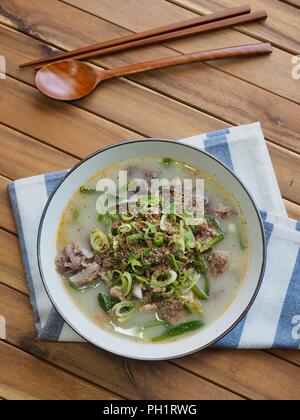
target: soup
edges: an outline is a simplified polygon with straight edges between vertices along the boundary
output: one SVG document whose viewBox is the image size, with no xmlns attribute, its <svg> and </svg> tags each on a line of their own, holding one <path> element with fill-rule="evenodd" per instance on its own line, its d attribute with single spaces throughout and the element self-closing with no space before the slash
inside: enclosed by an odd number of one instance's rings
<svg viewBox="0 0 300 420">
<path fill-rule="evenodd" d="M 209 175 L 182 162 L 169 159 L 142 158 L 121 163 L 98 173 L 84 184 L 72 197 L 62 215 L 57 235 L 57 253 L 56 266 L 69 293 L 79 309 L 90 319 L 102 328 L 131 339 L 157 343 L 182 337 L 214 323 L 232 304 L 247 274 L 249 254 L 249 247 L 246 222 L 236 199 Z M 111 181 L 106 185 L 116 185 L 115 189 L 102 189 L 103 183 L 107 179 Z M 126 183 L 120 184 L 120 178 L 127 172 Z M 204 189 L 199 191 L 195 185 L 203 185 L 199 180 L 204 181 Z M 184 180 L 191 180 L 186 185 Z"/>
</svg>

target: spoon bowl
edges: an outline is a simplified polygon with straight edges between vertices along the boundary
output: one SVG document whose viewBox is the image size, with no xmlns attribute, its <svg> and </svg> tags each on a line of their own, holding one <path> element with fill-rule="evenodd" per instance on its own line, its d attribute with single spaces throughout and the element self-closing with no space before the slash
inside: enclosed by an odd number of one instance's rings
<svg viewBox="0 0 300 420">
<path fill-rule="evenodd" d="M 100 75 L 101 71 L 95 70 L 90 66 L 82 62 L 73 60 L 65 60 L 63 61 L 57 62 L 50 64 L 39 70 L 36 76 L 36 84 L 39 90 L 46 95 L 52 98 L 60 100 L 77 100 L 91 93 L 101 81 Z"/>
</svg>

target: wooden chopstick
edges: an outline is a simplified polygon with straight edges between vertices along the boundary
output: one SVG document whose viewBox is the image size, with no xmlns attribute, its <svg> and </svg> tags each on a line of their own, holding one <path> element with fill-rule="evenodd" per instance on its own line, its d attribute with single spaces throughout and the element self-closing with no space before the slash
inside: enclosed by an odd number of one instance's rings
<svg viewBox="0 0 300 420">
<path fill-rule="evenodd" d="M 186 38 L 194 35 L 232 27 L 243 24 L 256 22 L 267 18 L 267 13 L 264 11 L 256 11 L 258 12 L 253 12 L 246 15 L 239 16 L 232 18 L 214 22 L 186 29 L 152 37 L 119 45 L 103 49 L 99 51 L 95 51 L 78 55 L 72 58 L 79 60 L 82 59 L 88 59 L 103 56 L 109 54 L 149 45 Z M 39 64 L 34 67 L 38 69 L 44 66 L 44 64 Z"/>
<path fill-rule="evenodd" d="M 131 34 L 107 41 L 102 42 L 66 52 L 61 53 L 29 62 L 20 65 L 20 68 L 43 65 L 51 62 L 73 57 L 102 50 L 136 41 L 143 40 L 152 37 L 165 34 L 172 32 L 189 28 L 199 25 L 203 25 L 247 14 L 251 12 L 250 6 L 246 5 L 231 8 L 204 16 L 201 16 L 194 18 L 155 28 L 150 30 L 135 34 Z"/>
</svg>

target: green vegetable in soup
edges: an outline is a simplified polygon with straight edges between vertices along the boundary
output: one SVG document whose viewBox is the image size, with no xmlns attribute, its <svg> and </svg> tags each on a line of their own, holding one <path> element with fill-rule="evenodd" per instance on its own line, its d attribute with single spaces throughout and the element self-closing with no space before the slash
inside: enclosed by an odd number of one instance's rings
<svg viewBox="0 0 300 420">
<path fill-rule="evenodd" d="M 100 293 L 98 297 L 98 301 L 100 306 L 103 310 L 103 311 L 107 312 L 113 308 L 119 302 L 118 300 L 113 298 L 109 295 L 104 293 Z"/>
<path fill-rule="evenodd" d="M 199 302 L 195 301 L 191 303 L 186 303 L 184 304 L 186 309 L 187 309 L 189 313 L 197 315 L 202 316 L 204 315 L 204 311 L 202 306 Z"/>
<path fill-rule="evenodd" d="M 188 271 L 181 276 L 179 281 L 180 285 L 181 293 L 186 294 L 191 290 L 193 289 L 193 288 L 199 280 L 200 279 L 200 275 L 197 273 L 196 273 L 194 269 L 189 269 Z"/>
<path fill-rule="evenodd" d="M 72 212 L 72 217 L 71 215 L 72 222 L 73 224 L 77 222 L 80 216 L 80 210 L 78 209 L 74 209 Z"/>
<path fill-rule="evenodd" d="M 202 244 L 197 243 L 197 249 L 202 253 L 207 251 L 211 249 L 225 239 L 225 235 L 219 224 L 216 219 L 212 216 L 208 215 L 206 215 L 206 219 L 208 223 L 214 227 L 218 233 L 216 237 L 206 243 Z"/>
<path fill-rule="evenodd" d="M 177 278 L 177 273 L 171 270 L 167 270 L 163 272 L 154 272 L 154 273 L 151 278 L 150 283 L 150 287 L 153 288 L 163 288 L 168 286 L 175 282 Z"/>
<path fill-rule="evenodd" d="M 169 165 L 175 162 L 174 161 L 172 158 L 165 157 L 167 158 L 163 158 L 161 161 L 162 164 L 167 165 Z"/>
<path fill-rule="evenodd" d="M 141 326 L 141 329 L 145 330 L 146 329 L 154 328 L 160 326 L 168 326 L 170 325 L 168 321 L 156 319 L 156 320 L 151 321 Z"/>
<path fill-rule="evenodd" d="M 197 330 L 204 326 L 204 322 L 201 320 L 194 320 L 168 328 L 162 335 L 155 337 L 151 338 L 153 342 L 157 342 L 181 335 Z"/>
<path fill-rule="evenodd" d="M 85 194 L 93 194 L 97 192 L 96 189 L 91 188 L 87 188 L 83 186 L 81 187 L 80 188 L 80 193 Z"/>
<path fill-rule="evenodd" d="M 94 228 L 91 233 L 90 236 L 90 242 L 93 249 L 97 254 L 102 254 L 107 252 L 110 248 L 110 244 L 107 235 L 99 229 L 98 228 Z"/>
<path fill-rule="evenodd" d="M 208 297 L 210 296 L 211 288 L 211 282 L 209 278 L 207 277 L 205 277 L 205 284 L 204 289 L 205 293 Z"/>
<path fill-rule="evenodd" d="M 196 285 L 194 286 L 193 286 L 192 290 L 194 294 L 197 298 L 201 300 L 206 300 L 204 301 L 208 300 L 208 295 L 203 291 Z"/>
<path fill-rule="evenodd" d="M 143 275 L 144 271 L 144 269 L 142 263 L 135 258 L 134 255 L 131 254 L 128 259 L 128 264 L 130 265 L 133 272 L 138 275 Z"/>
<path fill-rule="evenodd" d="M 130 273 L 126 272 L 125 272 L 121 274 L 122 290 L 124 296 L 126 297 L 130 293 L 132 286 L 132 277 Z"/>
<path fill-rule="evenodd" d="M 158 233 L 156 234 L 155 235 L 155 236 L 153 240 L 154 244 L 156 247 L 160 247 L 163 246 L 164 242 L 164 237 L 162 233 Z"/>
<path fill-rule="evenodd" d="M 113 311 L 115 312 L 117 319 L 120 322 L 124 322 L 131 318 L 136 312 L 138 307 L 138 303 L 135 301 L 124 301 L 117 304 L 113 307 Z"/>
<path fill-rule="evenodd" d="M 194 261 L 194 266 L 196 270 L 202 274 L 203 274 L 207 273 L 208 269 L 207 263 L 206 262 L 202 254 L 198 251 L 196 255 L 196 257 Z"/>
</svg>

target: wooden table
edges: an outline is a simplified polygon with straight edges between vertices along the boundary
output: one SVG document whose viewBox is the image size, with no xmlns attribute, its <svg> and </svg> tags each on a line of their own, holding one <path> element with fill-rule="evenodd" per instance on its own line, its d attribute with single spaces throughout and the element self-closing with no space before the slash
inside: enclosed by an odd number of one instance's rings
<svg viewBox="0 0 300 420">
<path fill-rule="evenodd" d="M 105 68 L 184 53 L 219 47 L 251 43 L 261 39 L 271 41 L 275 47 L 273 56 L 242 61 L 190 65 L 108 82 L 87 99 L 72 104 L 60 103 L 44 98 L 34 87 L 34 71 L 19 71 L 18 64 L 61 49 L 66 50 L 98 41 L 111 38 L 240 4 L 242 0 L 63 0 L 0 0 L 0 53 L 7 59 L 7 79 L 0 81 L 0 187 L 0 230 L 1 244 L 0 271 L 0 314 L 7 318 L 7 341 L 0 341 L 0 397 L 4 399 L 120 399 L 285 399 L 300 398 L 300 353 L 289 351 L 204 351 L 185 358 L 168 362 L 148 363 L 123 359 L 88 345 L 45 343 L 37 341 L 18 245 L 18 240 L 6 190 L 7 183 L 11 180 L 69 167 L 94 150 L 121 140 L 149 137 L 180 138 L 233 125 L 261 121 L 289 215 L 300 220 L 300 81 L 292 78 L 292 58 L 300 52 L 300 0 L 251 0 L 247 1 L 256 9 L 266 8 L 270 16 L 269 21 L 217 33 L 103 58 L 95 62 Z"/>
</svg>

